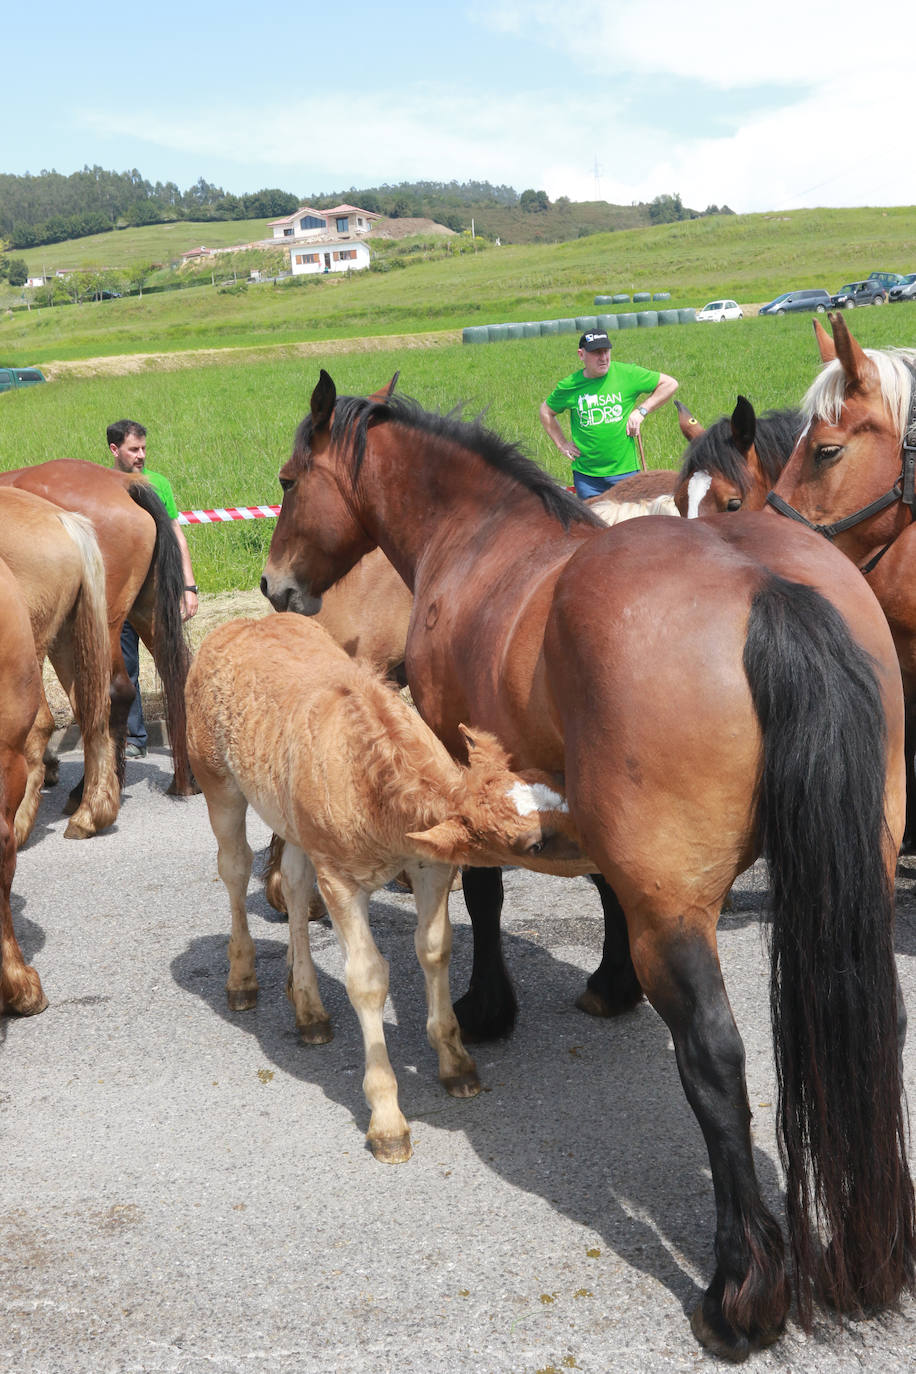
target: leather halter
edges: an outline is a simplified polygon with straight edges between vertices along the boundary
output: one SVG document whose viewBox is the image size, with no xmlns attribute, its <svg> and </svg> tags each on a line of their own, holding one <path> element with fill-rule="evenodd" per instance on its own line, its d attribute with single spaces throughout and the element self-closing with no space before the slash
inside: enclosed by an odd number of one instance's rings
<svg viewBox="0 0 916 1374">
<path fill-rule="evenodd" d="M 766 495 L 766 502 L 781 514 L 832 540 L 838 535 L 898 502 L 902 502 L 910 510 L 911 520 L 916 519 L 916 367 L 904 360 L 911 377 L 909 412 L 902 445 L 901 474 L 890 490 L 866 506 L 833 523 L 814 523 L 772 490 Z M 901 530 L 859 569 L 864 575 L 871 571 L 903 531 Z"/>
</svg>

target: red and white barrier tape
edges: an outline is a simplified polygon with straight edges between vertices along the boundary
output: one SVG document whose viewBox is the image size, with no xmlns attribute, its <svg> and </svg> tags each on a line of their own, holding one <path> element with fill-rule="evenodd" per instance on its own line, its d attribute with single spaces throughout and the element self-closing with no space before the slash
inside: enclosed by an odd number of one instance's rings
<svg viewBox="0 0 916 1374">
<path fill-rule="evenodd" d="M 279 513 L 280 505 L 261 505 L 252 507 L 240 507 L 220 508 L 179 512 L 178 522 L 183 525 L 204 524 L 263 518 L 275 518 Z"/>
</svg>

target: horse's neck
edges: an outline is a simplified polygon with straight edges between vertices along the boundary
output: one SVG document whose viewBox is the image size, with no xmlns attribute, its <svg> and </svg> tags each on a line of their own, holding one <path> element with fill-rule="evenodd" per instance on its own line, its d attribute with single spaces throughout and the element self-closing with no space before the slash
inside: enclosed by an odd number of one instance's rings
<svg viewBox="0 0 916 1374">
<path fill-rule="evenodd" d="M 460 550 L 475 551 L 475 557 L 497 552 L 499 544 L 497 527 L 516 509 L 524 516 L 531 540 L 546 543 L 564 536 L 563 526 L 548 517 L 538 497 L 520 483 L 513 483 L 472 450 L 443 438 L 397 424 L 384 424 L 371 429 L 359 480 L 361 521 L 408 585 L 416 591 L 417 570 L 422 564 L 425 569 L 453 560 Z"/>
</svg>

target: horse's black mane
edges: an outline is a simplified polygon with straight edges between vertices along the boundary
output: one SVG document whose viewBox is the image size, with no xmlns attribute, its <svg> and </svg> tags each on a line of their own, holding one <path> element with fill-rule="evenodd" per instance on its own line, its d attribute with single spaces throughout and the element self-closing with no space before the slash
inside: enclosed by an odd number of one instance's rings
<svg viewBox="0 0 916 1374">
<path fill-rule="evenodd" d="M 603 527 L 603 523 L 578 497 L 567 491 L 539 466 L 524 454 L 519 446 L 504 440 L 483 424 L 481 417 L 465 420 L 460 406 L 445 414 L 425 411 L 418 402 L 406 397 L 393 397 L 384 402 L 359 397 L 341 396 L 336 399 L 330 437 L 352 461 L 353 481 L 357 480 L 366 449 L 367 436 L 370 424 L 383 420 L 398 423 L 436 439 L 442 439 L 470 449 L 490 467 L 514 480 L 538 497 L 547 513 L 568 529 L 572 523 Z M 307 416 L 297 436 L 297 444 L 309 441 L 311 423 Z"/>
<path fill-rule="evenodd" d="M 679 476 L 679 483 L 687 480 L 698 471 L 716 472 L 735 484 L 742 493 L 746 493 L 750 485 L 750 475 L 744 458 L 733 443 L 730 417 L 724 416 L 690 443 L 685 454 Z M 800 412 L 792 408 L 768 411 L 756 417 L 755 451 L 770 485 L 774 485 L 786 464 L 804 423 Z"/>
</svg>

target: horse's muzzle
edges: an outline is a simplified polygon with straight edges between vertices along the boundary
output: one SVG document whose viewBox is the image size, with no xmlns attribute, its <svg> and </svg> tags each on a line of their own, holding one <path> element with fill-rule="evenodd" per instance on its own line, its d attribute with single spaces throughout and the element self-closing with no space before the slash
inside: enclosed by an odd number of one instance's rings
<svg viewBox="0 0 916 1374">
<path fill-rule="evenodd" d="M 277 612 L 285 611 L 312 617 L 321 610 L 322 598 L 311 594 L 289 579 L 274 580 L 263 574 L 260 581 L 260 590 Z"/>
</svg>

